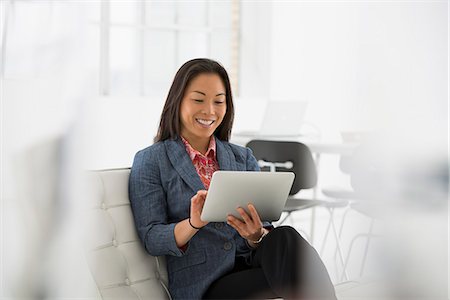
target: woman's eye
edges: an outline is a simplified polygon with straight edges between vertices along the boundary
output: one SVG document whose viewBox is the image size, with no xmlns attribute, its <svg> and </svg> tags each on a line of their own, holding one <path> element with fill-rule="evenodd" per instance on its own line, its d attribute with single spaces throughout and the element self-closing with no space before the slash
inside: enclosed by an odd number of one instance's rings
<svg viewBox="0 0 450 300">
<path fill-rule="evenodd" d="M 200 99 L 192 99 L 196 102 L 200 102 L 200 103 L 204 101 Z"/>
<path fill-rule="evenodd" d="M 215 101 L 216 104 L 221 104 L 225 103 L 225 101 Z"/>
</svg>

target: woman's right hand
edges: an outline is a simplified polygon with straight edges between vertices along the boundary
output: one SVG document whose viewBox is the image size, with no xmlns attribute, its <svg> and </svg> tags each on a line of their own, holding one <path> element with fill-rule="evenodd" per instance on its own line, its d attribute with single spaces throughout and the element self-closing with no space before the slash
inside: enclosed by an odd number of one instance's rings
<svg viewBox="0 0 450 300">
<path fill-rule="evenodd" d="M 194 195 L 191 199 L 190 216 L 191 220 L 191 224 L 196 227 L 200 228 L 208 224 L 208 222 L 203 222 L 200 217 L 206 199 L 207 191 L 205 190 L 199 190 L 196 195 Z"/>
</svg>

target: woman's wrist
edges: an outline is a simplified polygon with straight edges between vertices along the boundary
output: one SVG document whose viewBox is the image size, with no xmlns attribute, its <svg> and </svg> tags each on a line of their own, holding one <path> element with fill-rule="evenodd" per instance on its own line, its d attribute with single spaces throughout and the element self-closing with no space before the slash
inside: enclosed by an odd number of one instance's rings
<svg viewBox="0 0 450 300">
<path fill-rule="evenodd" d="M 192 224 L 191 218 L 189 216 L 188 221 L 191 227 L 197 230 L 199 230 L 203 228 L 204 226 L 199 227 Z"/>
<path fill-rule="evenodd" d="M 248 239 L 249 242 L 256 245 L 260 243 L 267 234 L 268 232 L 263 226 L 261 229 L 262 232 L 260 237 L 256 240 L 252 240 Z"/>
</svg>

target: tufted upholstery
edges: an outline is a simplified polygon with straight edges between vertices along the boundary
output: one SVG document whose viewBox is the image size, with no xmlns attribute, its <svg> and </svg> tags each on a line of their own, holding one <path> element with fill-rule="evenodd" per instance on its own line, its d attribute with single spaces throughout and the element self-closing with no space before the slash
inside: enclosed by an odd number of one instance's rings
<svg viewBox="0 0 450 300">
<path fill-rule="evenodd" d="M 167 289 L 168 279 L 166 264 L 164 257 L 154 257 L 148 254 L 143 247 L 137 235 L 128 197 L 128 180 L 131 169 L 114 169 L 114 170 L 89 171 L 87 178 L 88 187 L 87 199 L 89 208 L 87 212 L 88 218 L 86 230 L 85 228 L 87 261 L 100 295 L 102 299 L 138 300 L 151 299 L 171 299 Z M 347 299 L 345 295 L 348 294 L 348 284 L 336 286 L 337 297 L 341 300 Z"/>
<path fill-rule="evenodd" d="M 117 169 L 113 170 L 91 171 L 88 175 L 88 197 L 89 205 L 87 226 L 86 230 L 87 260 L 102 299 L 171 299 L 167 289 L 168 283 L 168 277 L 164 257 L 153 257 L 147 253 L 137 235 L 128 197 L 128 187 L 129 169 Z"/>
</svg>

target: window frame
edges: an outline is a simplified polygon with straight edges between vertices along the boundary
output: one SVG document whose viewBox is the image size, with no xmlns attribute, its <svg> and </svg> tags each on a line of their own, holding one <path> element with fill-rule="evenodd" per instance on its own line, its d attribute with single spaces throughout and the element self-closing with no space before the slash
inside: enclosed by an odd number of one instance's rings
<svg viewBox="0 0 450 300">
<path fill-rule="evenodd" d="M 152 30 L 171 31 L 175 33 L 174 59 L 175 65 L 180 66 L 183 62 L 179 61 L 179 40 L 178 35 L 182 32 L 206 33 L 206 41 L 207 57 L 211 57 L 212 39 L 212 35 L 215 30 L 229 30 L 231 38 L 231 43 L 229 51 L 230 57 L 230 65 L 227 69 L 229 74 L 234 95 L 239 95 L 240 46 L 240 15 L 241 9 L 239 0 L 234 0 L 230 1 L 231 16 L 231 27 L 212 26 L 212 10 L 213 0 L 209 0 L 205 1 L 206 7 L 206 22 L 205 26 L 187 26 L 178 24 L 179 6 L 176 1 L 172 2 L 175 6 L 175 14 L 174 23 L 170 25 L 150 25 L 146 24 L 146 6 L 149 1 L 143 0 L 137 1 L 138 18 L 136 23 L 116 22 L 111 22 L 111 8 L 110 4 L 112 0 L 102 0 L 100 3 L 100 44 L 99 79 L 99 92 L 100 96 L 111 96 L 110 78 L 111 74 L 110 42 L 111 36 L 110 32 L 112 27 L 132 28 L 138 30 L 138 60 L 139 96 L 145 97 L 145 84 L 146 78 L 144 62 L 146 58 L 146 54 L 144 50 L 145 38 L 145 32 Z"/>
</svg>

